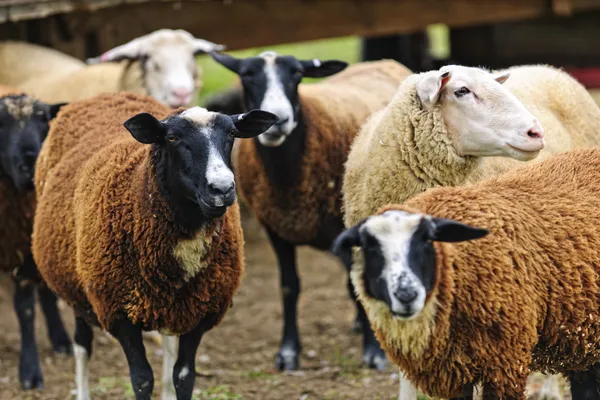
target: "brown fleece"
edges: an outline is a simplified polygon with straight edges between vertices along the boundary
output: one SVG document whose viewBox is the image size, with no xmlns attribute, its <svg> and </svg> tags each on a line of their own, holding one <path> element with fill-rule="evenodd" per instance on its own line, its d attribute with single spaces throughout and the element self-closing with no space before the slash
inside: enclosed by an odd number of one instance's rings
<svg viewBox="0 0 600 400">
<path fill-rule="evenodd" d="M 422 320 L 403 321 L 392 318 L 389 309 L 366 295 L 361 271 L 353 271 L 353 281 L 379 339 L 389 355 L 419 389 L 430 395 L 447 398 L 459 396 L 462 385 L 482 381 L 486 388 L 503 399 L 524 399 L 527 376 L 531 370 L 570 375 L 590 368 L 600 360 L 600 149 L 583 149 L 561 154 L 540 163 L 526 166 L 502 176 L 464 187 L 431 189 L 401 205 L 388 205 L 377 212 L 396 209 L 453 219 L 470 225 L 489 229 L 490 234 L 482 239 L 454 244 L 434 242 L 437 255 L 437 281 L 425 307 L 433 306 L 431 335 L 413 329 L 415 323 L 423 324 Z M 415 340 L 423 343 L 425 349 L 415 357 L 411 354 L 407 332 L 413 332 Z"/>
<path fill-rule="evenodd" d="M 149 112 L 159 119 L 169 115 L 171 110 L 150 97 L 127 93 L 100 96 L 66 105 L 53 123 L 39 158 L 35 179 L 39 203 L 33 233 L 33 253 L 42 275 L 52 290 L 93 322 L 92 310 L 103 329 L 110 329 L 114 322 L 124 316 L 148 330 L 158 330 L 164 333 L 181 334 L 190 330 L 205 318 L 213 319 L 218 323 L 231 305 L 232 295 L 239 285 L 243 267 L 242 249 L 243 240 L 237 203 L 231 206 L 223 217 L 213 221 L 197 232 L 188 231 L 175 222 L 172 210 L 158 191 L 154 168 L 157 155 L 155 147 L 137 142 L 121 124 L 138 112 Z"/>
<path fill-rule="evenodd" d="M 274 231 L 285 240 L 297 244 L 307 244 L 313 241 L 320 231 L 334 220 L 341 220 L 341 187 L 345 161 L 352 141 L 363 122 L 374 112 L 382 108 L 390 101 L 402 79 L 409 75 L 411 71 L 394 61 L 385 60 L 352 65 L 342 72 L 315 84 L 300 84 L 299 96 L 306 127 L 305 153 L 301 161 L 302 168 L 297 183 L 286 188 L 275 187 L 269 180 L 262 161 L 257 152 L 257 140 L 240 141 L 235 164 L 238 187 L 243 198 L 249 205 L 261 223 Z"/>
<path fill-rule="evenodd" d="M 16 272 L 15 268 L 21 267 L 26 256 L 30 254 L 30 243 L 35 205 L 35 192 L 31 191 L 27 193 L 23 193 L 17 190 L 9 177 L 3 176 L 0 179 L 0 206 L 0 272 Z M 23 94 L 19 90 L 6 86 L 0 84 L 0 98 L 10 95 Z"/>
</svg>

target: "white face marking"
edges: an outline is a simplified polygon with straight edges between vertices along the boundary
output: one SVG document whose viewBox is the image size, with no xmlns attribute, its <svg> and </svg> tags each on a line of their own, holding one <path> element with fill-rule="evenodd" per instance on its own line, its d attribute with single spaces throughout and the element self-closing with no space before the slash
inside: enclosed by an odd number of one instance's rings
<svg viewBox="0 0 600 400">
<path fill-rule="evenodd" d="M 286 135 L 289 135 L 297 127 L 297 121 L 295 121 L 293 107 L 286 95 L 281 81 L 277 75 L 277 67 L 275 61 L 279 54 L 272 52 L 265 52 L 259 55 L 265 60 L 264 71 L 267 79 L 266 86 L 266 90 L 261 104 L 260 109 L 270 112 L 278 116 L 280 120 L 288 120 L 283 124 L 278 126 L 274 125 L 268 129 L 265 133 L 270 134 L 275 134 L 279 133 L 281 136 L 274 138 L 270 138 L 263 133 L 258 136 L 259 141 L 263 146 L 275 147 L 280 145 L 285 141 Z"/>
<path fill-rule="evenodd" d="M 176 394 L 173 379 L 173 370 L 175 363 L 177 351 L 178 337 L 176 336 L 171 336 L 163 335 L 163 355 L 162 378 L 162 387 L 161 400 L 176 400 Z"/>
<path fill-rule="evenodd" d="M 180 117 L 185 118 L 194 123 L 204 126 L 208 125 L 216 116 L 217 113 L 211 112 L 204 108 L 196 106 L 188 109 L 184 111 L 180 114 Z"/>
<path fill-rule="evenodd" d="M 76 388 L 77 392 L 76 399 L 79 400 L 90 400 L 89 381 L 89 377 L 88 362 L 89 356 L 87 351 L 84 347 L 74 343 L 73 348 L 76 364 Z"/>
<path fill-rule="evenodd" d="M 234 175 L 232 171 L 225 163 L 221 155 L 211 141 L 206 169 L 206 179 L 209 186 L 219 190 L 225 195 L 234 185 Z M 214 205 L 220 207 L 224 205 L 224 202 L 222 196 L 214 196 Z"/>
<path fill-rule="evenodd" d="M 412 214 L 400 210 L 395 211 L 388 211 L 380 215 L 370 217 L 361 228 L 366 230 L 379 241 L 385 262 L 381 277 L 385 280 L 391 303 L 391 310 L 402 319 L 402 315 L 411 314 L 403 319 L 411 319 L 417 316 L 424 306 L 426 295 L 426 290 L 421 281 L 410 268 L 408 259 L 410 242 L 423 216 L 422 214 Z M 403 296 L 409 301 L 400 301 Z"/>
</svg>

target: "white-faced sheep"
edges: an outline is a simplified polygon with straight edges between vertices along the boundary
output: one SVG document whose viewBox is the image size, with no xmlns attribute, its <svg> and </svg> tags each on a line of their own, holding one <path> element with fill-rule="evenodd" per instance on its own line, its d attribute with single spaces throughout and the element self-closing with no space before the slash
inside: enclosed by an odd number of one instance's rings
<svg viewBox="0 0 600 400">
<path fill-rule="evenodd" d="M 219 323 L 231 305 L 243 271 L 243 241 L 233 173 L 230 167 L 230 153 L 235 137 L 254 137 L 267 129 L 278 120 L 273 114 L 257 110 L 231 117 L 197 107 L 173 112 L 150 97 L 121 92 L 68 104 L 53 123 L 36 168 L 35 182 L 38 201 L 33 234 L 33 253 L 42 275 L 51 289 L 76 310 L 75 350 L 77 373 L 78 399 L 88 399 L 87 361 L 91 353 L 92 331 L 89 324 L 98 324 L 120 341 L 127 358 L 136 399 L 149 399 L 153 390 L 153 376 L 142 342 L 142 330 L 155 330 L 167 335 L 180 336 L 178 358 L 172 371 L 163 371 L 179 399 L 191 399 L 195 375 L 195 354 L 203 334 Z M 165 346 L 170 346 L 173 340 L 164 340 Z M 166 350 L 165 357 L 173 356 Z"/>
<path fill-rule="evenodd" d="M 570 378 L 573 399 L 598 399 L 598 376 L 600 365 L 600 149 L 578 149 L 470 186 L 433 188 L 399 205 L 389 205 L 347 230 L 336 239 L 334 251 L 347 262 L 351 262 L 353 246 L 361 247 L 364 263 L 353 266 L 352 279 L 378 337 L 388 354 L 423 392 L 436 397 L 451 398 L 472 394 L 472 385 L 483 384 L 485 398 L 504 399 L 525 399 L 525 387 L 529 371 L 561 373 Z"/>
<path fill-rule="evenodd" d="M 0 86 L 0 272 L 11 273 L 15 288 L 14 305 L 20 326 L 21 338 L 21 347 L 19 367 L 19 379 L 23 389 L 43 388 L 43 378 L 35 338 L 34 322 L 35 312 L 35 289 L 38 289 L 39 300 L 46 319 L 50 341 L 55 352 L 60 353 L 71 353 L 71 344 L 57 308 L 56 297 L 47 287 L 41 279 L 32 257 L 30 247 L 34 213 L 36 204 L 33 182 L 35 163 L 43 141 L 48 131 L 49 121 L 55 117 L 62 104 L 48 105 L 21 93 L 15 89 Z"/>
<path fill-rule="evenodd" d="M 150 95 L 159 101 L 172 107 L 188 106 L 194 102 L 202 85 L 201 69 L 196 64 L 194 55 L 215 50 L 222 50 L 224 47 L 202 39 L 194 38 L 188 31 L 180 30 L 161 29 L 110 50 L 96 58 L 88 60 L 89 65 L 54 50 L 31 44 L 8 42 L 0 44 L 0 65 L 4 65 L 10 72 L 4 71 L 0 73 L 0 83 L 15 85 L 45 102 L 69 102 L 85 99 L 103 93 L 127 91 Z"/>
<path fill-rule="evenodd" d="M 343 229 L 340 193 L 343 167 L 350 144 L 364 121 L 374 112 L 383 108 L 392 97 L 402 79 L 411 72 L 397 62 L 388 60 L 356 64 L 346 69 L 347 63 L 340 61 L 302 60 L 268 51 L 256 57 L 238 59 L 224 54 L 210 53 L 216 61 L 240 75 L 245 109 L 258 108 L 272 112 L 279 117 L 279 122 L 254 140 L 241 142 L 234 161 L 236 176 L 241 196 L 266 230 L 278 259 L 284 311 L 283 335 L 275 363 L 278 369 L 293 370 L 298 368 L 301 345 L 297 325 L 297 303 L 300 291 L 300 284 L 296 269 L 296 246 L 309 245 L 320 250 L 329 250 L 333 240 Z M 357 318 L 364 330 L 365 362 L 371 367 L 382 368 L 385 364 L 385 355 L 374 337 L 361 306 L 357 303 Z M 302 77 L 330 77 L 316 84 L 300 84 Z"/>
<path fill-rule="evenodd" d="M 527 66 L 515 67 L 492 74 L 482 69 L 457 66 L 446 66 L 439 70 L 413 75 L 403 82 L 394 98 L 386 108 L 373 116 L 362 128 L 352 146 L 346 165 L 343 187 L 345 224 L 348 228 L 386 204 L 400 203 L 429 188 L 439 186 L 455 186 L 480 180 L 520 166 L 527 160 L 541 161 L 555 153 L 579 147 L 600 145 L 600 110 L 583 87 L 568 74 L 547 66 Z M 403 381 L 403 386 L 409 390 L 410 384 Z"/>
</svg>

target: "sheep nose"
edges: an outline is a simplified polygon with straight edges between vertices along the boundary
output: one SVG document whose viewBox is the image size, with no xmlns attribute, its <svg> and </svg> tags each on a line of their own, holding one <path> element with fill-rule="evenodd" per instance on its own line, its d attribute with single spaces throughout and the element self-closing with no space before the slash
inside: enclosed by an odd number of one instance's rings
<svg viewBox="0 0 600 400">
<path fill-rule="evenodd" d="M 188 89 L 182 88 L 176 88 L 171 91 L 172 95 L 180 101 L 180 102 L 185 103 L 189 100 L 191 93 Z"/>
<path fill-rule="evenodd" d="M 415 289 L 410 287 L 405 287 L 407 288 L 400 288 L 395 292 L 395 296 L 400 302 L 404 304 L 408 304 L 415 300 L 417 298 L 418 294 L 418 293 Z"/>
<path fill-rule="evenodd" d="M 213 182 L 208 185 L 212 195 L 222 196 L 226 196 L 231 194 L 234 190 L 235 186 L 234 182 Z"/>
<path fill-rule="evenodd" d="M 533 127 L 530 128 L 527 132 L 528 137 L 532 138 L 533 139 L 543 139 L 544 137 L 544 131 L 541 125 L 537 119 L 534 122 Z"/>
</svg>

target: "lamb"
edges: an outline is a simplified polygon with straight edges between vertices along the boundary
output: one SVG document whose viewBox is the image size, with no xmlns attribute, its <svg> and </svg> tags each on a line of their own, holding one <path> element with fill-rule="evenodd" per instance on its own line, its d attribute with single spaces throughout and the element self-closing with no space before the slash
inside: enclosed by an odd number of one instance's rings
<svg viewBox="0 0 600 400">
<path fill-rule="evenodd" d="M 76 311 L 75 346 L 78 400 L 89 399 L 87 364 L 91 352 L 92 334 L 91 325 L 98 325 L 120 341 L 128 361 L 132 385 L 137 399 L 150 399 L 154 383 L 152 371 L 145 354 L 141 331 L 158 331 L 167 336 L 180 336 L 178 361 L 164 359 L 173 372 L 163 370 L 166 391 L 162 399 L 173 399 L 173 386 L 178 400 L 191 399 L 195 375 L 195 354 L 203 334 L 218 324 L 232 304 L 232 297 L 239 284 L 243 268 L 243 241 L 230 156 L 234 138 L 248 138 L 260 134 L 277 121 L 277 117 L 265 111 L 254 110 L 244 114 L 231 116 L 213 113 L 199 107 L 173 111 L 152 98 L 130 93 L 102 95 L 67 105 L 53 124 L 38 161 L 35 178 L 38 207 L 34 223 L 32 248 L 39 270 L 51 289 Z M 171 351 L 176 346 L 176 338 L 170 337 L 163 344 Z M 172 357 L 168 350 L 164 357 Z"/>
<path fill-rule="evenodd" d="M 238 59 L 225 54 L 211 53 L 212 57 L 227 68 L 241 76 L 245 109 L 258 108 L 272 112 L 279 117 L 279 122 L 254 140 L 241 142 L 235 154 L 234 166 L 241 196 L 266 230 L 278 259 L 284 311 L 283 337 L 275 359 L 276 368 L 280 370 L 298 370 L 301 347 L 296 316 L 300 285 L 296 269 L 296 246 L 308 245 L 321 250 L 329 250 L 335 236 L 343 230 L 340 189 L 344 162 L 351 143 L 360 126 L 370 114 L 384 107 L 392 97 L 402 79 L 410 74 L 409 70 L 396 62 L 388 60 L 356 64 L 346 69 L 347 63 L 334 60 L 299 60 L 292 56 L 283 56 L 267 50 L 256 57 Z M 370 367 L 384 368 L 385 355 L 375 338 L 362 309 L 353 297 L 357 307 L 357 321 L 364 328 L 364 361 Z M 299 85 L 302 77 L 322 77 L 331 76 L 317 84 Z"/>
<path fill-rule="evenodd" d="M 159 101 L 174 108 L 191 105 L 195 101 L 202 84 L 201 70 L 196 64 L 194 55 L 215 50 L 223 50 L 223 46 L 201 39 L 194 38 L 191 34 L 183 30 L 161 29 L 110 50 L 98 57 L 87 60 L 89 65 L 59 52 L 31 44 L 6 42 L 0 46 L 0 63 L 10 70 L 18 70 L 22 66 L 24 55 L 31 54 L 25 66 L 31 68 L 28 79 L 24 80 L 27 68 L 14 73 L 5 72 L 2 74 L 17 74 L 17 76 L 6 76 L 0 83 L 17 84 L 19 88 L 47 102 L 69 102 L 85 99 L 103 93 L 127 91 L 151 95 Z M 50 60 L 49 68 L 40 72 L 40 66 L 45 66 L 46 60 Z M 30 67 L 32 58 L 36 60 L 36 65 Z M 10 82 L 11 77 L 20 82 Z"/>
<path fill-rule="evenodd" d="M 523 165 L 524 161 L 539 162 L 556 153 L 579 147 L 597 146 L 600 142 L 597 128 L 600 124 L 600 110 L 583 87 L 568 74 L 548 66 L 520 66 L 493 73 L 481 69 L 450 65 L 435 71 L 414 75 L 404 81 L 393 99 L 385 109 L 373 115 L 361 129 L 351 148 L 346 165 L 343 186 L 345 227 L 351 227 L 386 204 L 403 202 L 415 195 L 435 186 L 456 186 L 481 180 Z M 410 391 L 410 383 L 405 381 L 400 383 Z"/>
<path fill-rule="evenodd" d="M 48 129 L 49 121 L 55 117 L 62 104 L 50 105 L 43 103 L 12 88 L 0 87 L 0 272 L 11 273 L 15 288 L 14 305 L 20 326 L 21 344 L 19 367 L 19 380 L 23 389 L 43 388 L 43 378 L 35 339 L 34 320 L 35 288 L 38 290 L 40 304 L 46 318 L 50 342 L 55 352 L 68 354 L 71 350 L 71 342 L 66 332 L 56 304 L 57 298 L 47 287 L 41 279 L 31 255 L 30 242 L 36 201 L 33 186 L 33 176 L 36 159 Z"/>
<path fill-rule="evenodd" d="M 574 399 L 597 399 L 599 386 L 595 378 L 600 370 L 600 303 L 600 148 L 574 150 L 472 185 L 431 189 L 399 205 L 388 205 L 347 230 L 336 239 L 333 251 L 349 263 L 352 257 L 351 248 L 356 245 L 362 249 L 364 265 L 354 265 L 352 280 L 379 339 L 389 355 L 421 390 L 432 396 L 451 398 L 472 392 L 472 385 L 481 382 L 489 398 L 525 399 L 525 384 L 530 371 L 561 373 L 569 377 Z"/>
</svg>

